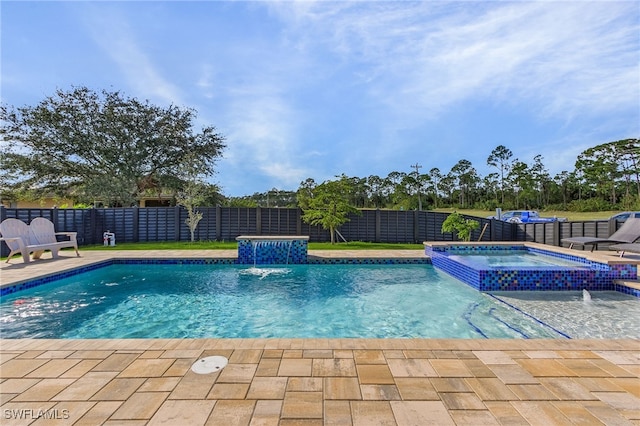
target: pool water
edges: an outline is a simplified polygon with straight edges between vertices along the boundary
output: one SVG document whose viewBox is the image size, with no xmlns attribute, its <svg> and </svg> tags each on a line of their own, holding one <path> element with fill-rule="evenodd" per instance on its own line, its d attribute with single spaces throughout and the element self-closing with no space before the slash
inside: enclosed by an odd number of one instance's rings
<svg viewBox="0 0 640 426">
<path fill-rule="evenodd" d="M 564 338 L 572 335 L 562 330 L 565 320 L 553 325 L 541 320 L 542 313 L 531 314 L 489 294 L 481 293 L 429 265 L 292 265 L 280 268 L 269 267 L 259 268 L 237 265 L 129 265 L 115 264 L 3 297 L 0 306 L 0 337 L 7 338 L 334 338 L 344 337 L 379 338 Z M 590 305 L 588 309 L 604 309 L 603 321 L 616 321 L 617 301 L 602 306 Z M 640 305 L 635 298 L 620 295 L 632 299 L 623 316 L 640 318 Z M 630 337 L 626 328 L 619 337 Z M 563 309 L 554 305 L 551 312 Z M 638 325 L 631 324 L 637 335 Z"/>
<path fill-rule="evenodd" d="M 519 250 L 511 252 L 504 250 L 494 251 L 496 252 L 487 251 L 481 254 L 452 254 L 448 256 L 451 259 L 472 266 L 477 269 L 496 268 L 504 269 L 515 268 L 548 268 L 551 266 L 574 267 L 588 267 L 585 263 L 523 250 Z"/>
</svg>

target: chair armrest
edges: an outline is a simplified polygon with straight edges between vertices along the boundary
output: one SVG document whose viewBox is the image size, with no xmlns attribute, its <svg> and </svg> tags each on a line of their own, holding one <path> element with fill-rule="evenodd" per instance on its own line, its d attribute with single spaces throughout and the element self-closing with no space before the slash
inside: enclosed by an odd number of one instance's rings
<svg viewBox="0 0 640 426">
<path fill-rule="evenodd" d="M 56 232 L 55 235 L 64 235 L 69 237 L 70 239 L 75 240 L 77 237 L 77 232 Z"/>
<path fill-rule="evenodd" d="M 0 241 L 7 241 L 5 242 L 13 241 L 17 241 L 22 242 L 22 238 L 20 237 L 0 237 Z"/>
<path fill-rule="evenodd" d="M 17 242 L 19 249 L 22 250 L 27 246 L 28 242 L 25 242 L 22 237 L 17 236 L 19 237 L 0 237 L 0 241 L 5 241 L 7 244 L 11 242 Z M 13 249 L 14 248 L 10 247 L 9 248 L 13 250 Z"/>
</svg>

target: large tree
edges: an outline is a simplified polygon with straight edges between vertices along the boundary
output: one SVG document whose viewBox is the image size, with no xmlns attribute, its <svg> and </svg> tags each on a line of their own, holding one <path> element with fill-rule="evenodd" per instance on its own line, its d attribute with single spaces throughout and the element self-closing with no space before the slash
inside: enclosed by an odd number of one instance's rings
<svg viewBox="0 0 640 426">
<path fill-rule="evenodd" d="M 465 159 L 461 159 L 451 168 L 450 175 L 456 180 L 460 192 L 459 197 L 459 203 L 462 208 L 468 208 L 471 204 L 471 193 L 477 184 L 479 180 L 477 173 L 471 162 Z"/>
<path fill-rule="evenodd" d="M 439 168 L 433 167 L 435 168 L 430 169 L 428 176 L 429 176 L 429 180 L 430 184 L 429 189 L 432 191 L 433 195 L 434 204 L 434 208 L 438 209 L 438 196 L 440 189 L 440 183 L 443 178 L 443 176 Z"/>
<path fill-rule="evenodd" d="M 504 205 L 505 201 L 504 190 L 505 178 L 509 171 L 510 165 L 510 160 L 513 155 L 511 150 L 507 148 L 503 145 L 498 145 L 491 153 L 487 160 L 487 164 L 491 166 L 495 167 L 499 170 L 500 184 L 501 200 L 501 204 Z"/>
<path fill-rule="evenodd" d="M 613 142 L 590 148 L 582 152 L 578 157 L 575 164 L 576 170 L 581 172 L 590 188 L 594 190 L 597 195 L 613 204 L 617 204 L 616 182 L 620 177 L 620 159 L 621 153 Z"/>
<path fill-rule="evenodd" d="M 161 107 L 127 97 L 118 92 L 101 91 L 97 93 L 85 87 L 78 87 L 68 91 L 59 90 L 35 106 L 16 107 L 1 105 L 0 112 L 3 155 L 0 160 L 3 187 L 37 189 L 43 193 L 66 194 L 73 193 L 86 199 L 100 199 L 111 205 L 132 205 L 145 192 L 151 190 L 157 191 L 181 180 L 179 167 L 187 153 L 199 159 L 200 172 L 205 175 L 213 174 L 215 161 L 221 156 L 224 146 L 224 137 L 217 133 L 214 127 L 208 126 L 196 133 L 194 129 L 195 110 L 175 106 Z"/>
</svg>

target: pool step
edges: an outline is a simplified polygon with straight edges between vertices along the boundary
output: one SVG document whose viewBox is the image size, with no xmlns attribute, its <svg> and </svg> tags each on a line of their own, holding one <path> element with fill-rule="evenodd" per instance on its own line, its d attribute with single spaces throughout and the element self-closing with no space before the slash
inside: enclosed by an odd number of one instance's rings
<svg viewBox="0 0 640 426">
<path fill-rule="evenodd" d="M 615 290 L 640 298 L 640 281 L 636 280 L 614 280 Z"/>
</svg>

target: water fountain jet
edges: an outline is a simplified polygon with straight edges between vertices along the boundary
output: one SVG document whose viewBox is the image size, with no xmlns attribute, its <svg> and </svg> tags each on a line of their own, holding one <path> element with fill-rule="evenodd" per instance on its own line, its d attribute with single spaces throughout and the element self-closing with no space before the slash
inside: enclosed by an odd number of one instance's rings
<svg viewBox="0 0 640 426">
<path fill-rule="evenodd" d="M 252 264 L 255 266 L 259 264 L 303 264 L 307 263 L 307 258 L 308 236 L 239 236 L 235 239 L 238 241 L 238 258 L 237 263 L 242 264 Z"/>
</svg>

